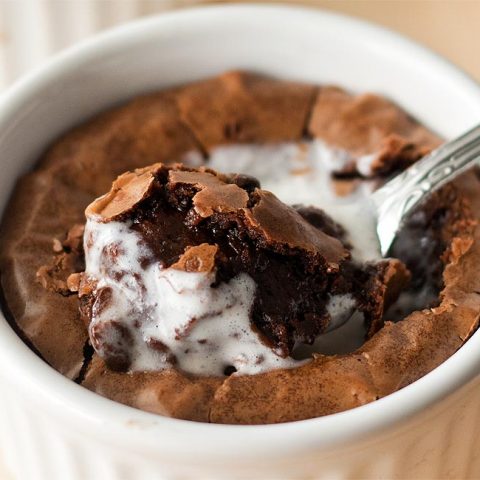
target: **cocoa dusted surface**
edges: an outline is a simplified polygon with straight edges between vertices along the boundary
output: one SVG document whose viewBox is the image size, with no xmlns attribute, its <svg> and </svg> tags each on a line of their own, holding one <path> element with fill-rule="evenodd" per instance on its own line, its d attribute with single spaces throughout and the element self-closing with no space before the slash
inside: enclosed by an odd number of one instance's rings
<svg viewBox="0 0 480 480">
<path fill-rule="evenodd" d="M 63 243 L 72 224 L 84 221 L 84 208 L 97 196 L 108 190 L 115 177 L 122 172 L 159 161 L 181 161 L 185 153 L 195 150 L 197 158 L 218 144 L 226 143 L 298 140 L 306 133 L 349 151 L 354 160 L 359 155 L 376 153 L 375 171 L 384 176 L 410 162 L 440 141 L 394 105 L 376 96 L 353 96 L 339 89 L 319 88 L 282 82 L 251 74 L 229 73 L 220 77 L 152 95 L 146 95 L 103 114 L 66 134 L 51 147 L 34 171 L 19 181 L 4 215 L 0 237 L 0 279 L 7 309 L 18 330 L 50 365 L 93 391 L 122 403 L 164 415 L 193 420 L 226 423 L 274 423 L 314 417 L 348 409 L 367 403 L 407 385 L 433 369 L 456 351 L 477 327 L 480 308 L 478 270 L 480 263 L 480 232 L 469 223 L 468 208 L 460 208 L 444 239 L 448 247 L 443 274 L 444 290 L 435 308 L 413 313 L 398 323 L 388 323 L 355 353 L 343 356 L 320 356 L 304 367 L 249 377 L 230 376 L 226 379 L 193 379 L 174 371 L 167 373 L 120 374 L 109 371 L 97 356 L 83 364 L 83 352 L 87 334 L 78 312 L 78 301 L 75 296 L 64 296 L 44 289 L 36 277 L 38 268 L 51 263 L 52 255 L 69 254 Z M 456 194 L 480 212 L 479 179 L 469 173 L 457 185 Z M 56 272 L 56 280 L 63 281 L 73 271 Z M 359 175 L 354 164 L 343 175 Z M 341 191 L 351 188 L 351 182 L 343 182 Z"/>
</svg>

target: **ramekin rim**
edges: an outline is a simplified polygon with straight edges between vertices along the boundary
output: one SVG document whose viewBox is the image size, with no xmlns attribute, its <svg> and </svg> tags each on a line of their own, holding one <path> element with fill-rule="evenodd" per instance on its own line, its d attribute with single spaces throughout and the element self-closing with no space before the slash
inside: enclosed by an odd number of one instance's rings
<svg viewBox="0 0 480 480">
<path fill-rule="evenodd" d="M 233 446 L 232 456 L 241 452 L 261 454 L 295 448 L 296 434 L 302 438 L 301 444 L 328 447 L 389 426 L 415 413 L 454 391 L 476 375 L 480 366 L 480 332 L 476 332 L 461 349 L 434 370 L 412 384 L 388 396 L 361 407 L 323 417 L 275 425 L 245 426 L 202 424 L 163 417 L 131 408 L 101 397 L 75 384 L 59 374 L 36 356 L 17 336 L 0 313 L 0 358 L 11 359 L 17 349 L 23 364 L 14 363 L 12 370 L 7 373 L 11 381 L 19 385 L 21 375 L 29 374 L 29 385 L 33 386 L 53 405 L 59 405 L 71 414 L 98 425 L 106 423 L 102 415 L 110 416 L 109 426 L 111 432 L 98 432 L 112 438 L 114 429 L 117 433 L 128 430 L 129 442 L 140 442 L 144 447 L 153 446 L 153 439 L 157 443 L 163 428 L 171 428 L 180 441 L 188 436 L 200 455 L 213 450 L 217 456 L 221 452 L 228 456 Z M 24 77 L 0 97 L 0 118 L 7 118 L 25 99 L 31 90 L 36 90 L 73 64 L 87 61 L 101 50 L 108 50 L 134 38 L 140 32 L 170 22 L 201 20 L 202 16 L 222 14 L 245 14 L 252 11 L 273 15 L 303 15 L 328 18 L 349 27 L 366 32 L 373 40 L 379 37 L 425 58 L 427 63 L 450 77 L 480 102 L 480 87 L 464 73 L 437 54 L 396 33 L 370 23 L 335 13 L 303 7 L 274 4 L 236 4 L 197 7 L 144 18 L 99 34 L 54 56 L 51 60 Z M 44 382 L 56 384 L 56 388 L 45 388 Z"/>
</svg>

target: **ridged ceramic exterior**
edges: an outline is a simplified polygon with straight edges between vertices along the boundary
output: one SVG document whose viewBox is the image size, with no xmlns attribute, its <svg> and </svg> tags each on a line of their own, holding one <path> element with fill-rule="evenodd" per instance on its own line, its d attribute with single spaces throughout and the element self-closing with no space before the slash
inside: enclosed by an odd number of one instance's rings
<svg viewBox="0 0 480 480">
<path fill-rule="evenodd" d="M 250 462 L 240 459 L 219 466 L 213 462 L 174 462 L 160 452 L 154 458 L 116 448 L 96 438 L 95 432 L 85 435 L 67 422 L 55 422 L 50 415 L 32 408 L 31 398 L 20 399 L 12 392 L 2 395 L 0 402 L 2 429 L 1 447 L 7 464 L 15 473 L 14 479 L 86 480 L 125 479 L 172 479 L 197 478 L 222 479 L 228 478 L 323 479 L 405 479 L 409 478 L 434 479 L 469 479 L 480 478 L 480 381 L 477 379 L 429 409 L 421 412 L 404 422 L 357 441 L 322 450 L 284 456 L 262 464 L 256 459 Z"/>
<path fill-rule="evenodd" d="M 479 440 L 480 427 L 480 335 L 478 331 L 461 350 L 434 371 L 405 389 L 364 407 L 318 419 L 273 426 L 242 427 L 196 424 L 147 414 L 106 400 L 68 381 L 39 360 L 0 317 L 0 451 L 16 480 L 104 480 L 266 478 L 270 479 L 447 478 L 480 478 Z M 187 11 L 141 22 L 107 34 L 65 54 L 17 85 L 4 97 L 0 106 L 0 205 L 3 209 L 18 174 L 28 168 L 47 144 L 62 131 L 102 108 L 141 92 L 203 77 L 234 67 L 254 69 L 285 77 L 320 83 L 336 83 L 359 91 L 370 90 L 386 93 L 446 137 L 464 131 L 480 118 L 480 88 L 459 72 L 425 50 L 381 29 L 334 15 L 299 9 L 239 6 Z"/>
</svg>

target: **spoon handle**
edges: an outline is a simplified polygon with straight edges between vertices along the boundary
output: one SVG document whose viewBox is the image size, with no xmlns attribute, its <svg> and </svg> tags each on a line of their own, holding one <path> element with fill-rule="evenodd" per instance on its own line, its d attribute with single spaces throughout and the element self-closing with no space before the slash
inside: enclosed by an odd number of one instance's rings
<svg viewBox="0 0 480 480">
<path fill-rule="evenodd" d="M 480 161 L 480 124 L 453 141 L 444 144 L 395 177 L 373 193 L 372 198 L 377 215 L 377 233 L 380 243 L 382 255 L 386 256 L 403 221 L 413 208 L 430 194 Z"/>
</svg>

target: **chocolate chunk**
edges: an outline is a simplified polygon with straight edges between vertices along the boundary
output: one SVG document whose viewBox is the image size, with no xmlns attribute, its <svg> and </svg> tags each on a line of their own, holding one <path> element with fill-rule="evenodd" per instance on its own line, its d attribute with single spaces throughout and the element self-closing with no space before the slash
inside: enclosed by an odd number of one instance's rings
<svg viewBox="0 0 480 480">
<path fill-rule="evenodd" d="M 83 254 L 83 238 L 84 226 L 81 224 L 75 224 L 67 233 L 66 237 L 62 242 L 56 238 L 53 239 L 52 246 L 52 253 L 56 254 L 48 265 L 43 265 L 37 270 L 36 275 L 37 280 L 46 290 L 59 293 L 66 296 L 75 291 L 75 283 L 74 278 L 70 276 L 84 269 Z"/>
<path fill-rule="evenodd" d="M 115 320 L 112 320 L 107 322 L 103 322 L 97 325 L 92 325 L 89 332 L 92 344 L 96 351 L 100 352 L 106 363 L 109 368 L 114 371 L 126 371 L 129 367 L 131 362 L 131 358 L 129 353 L 132 342 L 132 338 L 129 329 Z M 98 300 L 97 298 L 94 305 L 94 309 Z"/>
<path fill-rule="evenodd" d="M 154 174 L 156 166 L 152 166 L 144 169 L 140 169 L 133 172 L 128 172 L 122 175 L 115 180 L 109 193 L 99 198 L 87 207 L 86 215 L 97 215 L 106 221 L 116 219 L 121 215 L 126 213 L 135 207 L 135 205 L 147 197 L 155 179 Z"/>
<path fill-rule="evenodd" d="M 340 239 L 348 248 L 352 248 L 347 245 L 345 240 L 346 236 L 346 233 L 344 228 L 327 215 L 321 210 L 317 208 L 300 205 L 294 205 L 293 207 L 305 220 L 316 228 L 322 231 L 328 235 Z"/>
<path fill-rule="evenodd" d="M 169 175 L 169 184 L 173 190 L 178 185 L 193 185 L 198 192 L 191 198 L 196 212 L 202 217 L 207 217 L 212 215 L 216 212 L 223 213 L 230 212 L 234 212 L 239 209 L 247 206 L 248 198 L 248 193 L 244 190 L 234 183 L 227 183 L 221 179 L 215 174 L 207 170 L 193 171 L 186 171 L 170 170 Z"/>
<path fill-rule="evenodd" d="M 214 270 L 215 264 L 215 256 L 218 250 L 218 245 L 211 245 L 204 243 L 196 246 L 187 247 L 184 253 L 176 263 L 172 265 L 172 268 L 189 272 L 210 272 Z"/>
<path fill-rule="evenodd" d="M 238 186 L 249 193 L 251 193 L 257 188 L 261 188 L 260 182 L 256 178 L 249 175 L 243 174 L 233 174 L 231 177 L 231 181 Z"/>
</svg>

